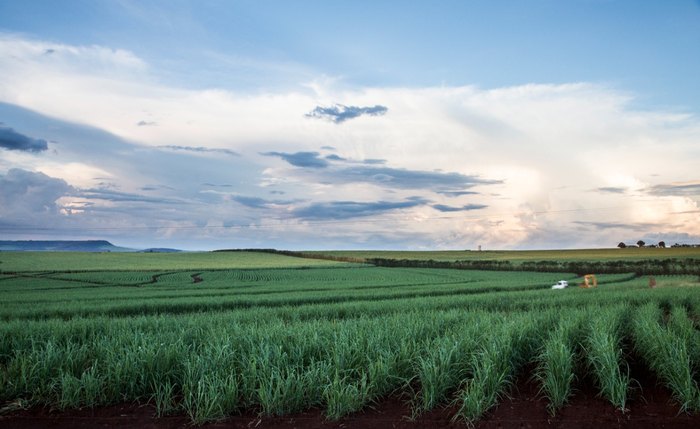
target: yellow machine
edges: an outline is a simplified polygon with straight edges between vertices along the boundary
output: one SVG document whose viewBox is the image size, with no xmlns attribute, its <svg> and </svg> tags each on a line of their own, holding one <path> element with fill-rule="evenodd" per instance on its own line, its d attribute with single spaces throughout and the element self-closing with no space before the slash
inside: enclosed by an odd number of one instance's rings
<svg viewBox="0 0 700 429">
<path fill-rule="evenodd" d="M 584 288 L 597 288 L 597 280 L 595 275 L 593 274 L 588 274 L 584 275 L 584 282 L 579 284 L 579 287 Z"/>
</svg>

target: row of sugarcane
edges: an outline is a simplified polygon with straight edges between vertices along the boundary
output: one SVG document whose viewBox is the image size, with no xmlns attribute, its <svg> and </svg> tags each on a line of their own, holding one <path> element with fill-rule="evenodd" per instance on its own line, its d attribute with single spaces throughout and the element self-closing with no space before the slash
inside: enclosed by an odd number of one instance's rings
<svg viewBox="0 0 700 429">
<path fill-rule="evenodd" d="M 669 388 L 682 412 L 700 411 L 697 377 L 700 361 L 700 338 L 697 327 L 697 302 L 685 300 L 672 302 L 652 302 L 639 305 L 585 306 L 562 315 L 556 306 L 542 311 L 417 311 L 334 320 L 318 319 L 289 323 L 283 319 L 240 322 L 229 313 L 113 319 L 103 318 L 37 322 L 4 338 L 0 363 L 0 401 L 49 406 L 67 409 L 133 401 L 154 404 L 159 415 L 185 412 L 195 424 L 220 419 L 247 410 L 256 410 L 265 415 L 283 415 L 317 407 L 330 419 L 337 419 L 360 410 L 388 396 L 402 394 L 410 400 L 414 416 L 449 403 L 459 406 L 454 418 L 474 422 L 496 405 L 512 384 L 529 361 L 537 364 L 535 377 L 554 414 L 575 394 L 576 378 L 590 372 L 602 396 L 622 411 L 627 409 L 634 381 L 626 361 L 633 354 Z"/>
</svg>

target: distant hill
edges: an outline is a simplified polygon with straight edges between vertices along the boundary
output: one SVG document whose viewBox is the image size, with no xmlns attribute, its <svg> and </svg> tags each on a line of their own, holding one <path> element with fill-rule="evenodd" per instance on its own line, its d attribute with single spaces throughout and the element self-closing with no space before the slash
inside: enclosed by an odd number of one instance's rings
<svg viewBox="0 0 700 429">
<path fill-rule="evenodd" d="M 108 241 L 104 240 L 67 241 L 57 241 L 49 240 L 45 241 L 37 240 L 4 241 L 0 240 L 0 251 L 65 251 L 88 252 L 132 252 L 136 250 L 122 247 L 115 246 Z"/>
</svg>

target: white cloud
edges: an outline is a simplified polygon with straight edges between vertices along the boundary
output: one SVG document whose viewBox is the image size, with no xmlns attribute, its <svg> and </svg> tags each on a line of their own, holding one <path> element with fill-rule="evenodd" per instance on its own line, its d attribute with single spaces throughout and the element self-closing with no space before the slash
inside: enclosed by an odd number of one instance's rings
<svg viewBox="0 0 700 429">
<path fill-rule="evenodd" d="M 0 36 L 0 100 L 60 119 L 90 125 L 141 145 L 225 149 L 242 154 L 241 160 L 268 166 L 259 177 L 251 177 L 245 194 L 249 194 L 252 183 L 286 191 L 286 197 L 324 203 L 335 201 L 401 201 L 417 195 L 438 204 L 458 206 L 470 203 L 489 205 L 486 210 L 437 216 L 432 208 L 418 206 L 401 212 L 410 220 L 388 213 L 386 223 L 333 226 L 336 235 L 350 234 L 358 239 L 369 230 L 375 235 L 393 229 L 398 218 L 403 232 L 392 232 L 406 238 L 414 233 L 418 244 L 468 248 L 480 243 L 490 247 L 521 247 L 559 235 L 569 240 L 558 245 L 613 245 L 622 238 L 612 237 L 610 231 L 591 230 L 577 236 L 577 221 L 657 224 L 672 232 L 700 234 L 690 215 L 676 212 L 697 209 L 698 195 L 660 196 L 644 191 L 655 185 L 698 180 L 700 121 L 691 115 L 633 108 L 634 96 L 605 86 L 586 83 L 555 85 L 529 85 L 492 89 L 469 87 L 401 88 L 342 88 L 334 79 L 325 77 L 288 91 L 244 95 L 218 87 L 199 91 L 160 84 L 157 71 L 131 52 L 97 46 L 70 46 L 5 35 Z M 333 170 L 296 168 L 276 158 L 260 156 L 261 152 L 318 152 L 322 146 L 333 146 L 340 157 L 356 160 L 385 159 L 387 168 L 476 175 L 483 179 L 504 180 L 503 184 L 474 187 L 478 193 L 449 198 L 435 193 L 436 189 L 408 189 L 360 180 L 333 181 Z M 24 156 L 13 158 L 16 166 L 28 165 L 84 188 L 95 175 L 120 177 L 103 159 L 90 163 L 73 160 L 56 166 Z M 388 112 L 380 117 L 364 116 L 339 124 L 304 117 L 313 107 L 339 104 L 354 106 L 387 106 Z M 191 216 L 210 216 L 199 221 L 222 222 L 225 210 L 218 208 Z M 627 189 L 625 193 L 593 192 L 599 188 Z M 277 210 L 262 221 L 271 222 L 281 214 Z M 135 126 L 139 123 L 154 123 L 158 126 Z"/>
<path fill-rule="evenodd" d="M 96 178 L 102 178 L 99 180 L 108 180 L 114 178 L 114 175 L 100 168 L 93 166 L 77 162 L 59 163 L 52 162 L 42 163 L 36 166 L 36 170 L 52 177 L 61 179 L 73 186 L 82 187 L 89 187 L 94 186 L 96 182 Z"/>
</svg>

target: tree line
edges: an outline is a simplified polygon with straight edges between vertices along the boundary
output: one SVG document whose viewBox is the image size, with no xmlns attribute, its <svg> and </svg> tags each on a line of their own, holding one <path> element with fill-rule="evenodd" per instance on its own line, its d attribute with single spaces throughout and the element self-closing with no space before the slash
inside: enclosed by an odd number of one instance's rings
<svg viewBox="0 0 700 429">
<path fill-rule="evenodd" d="M 617 247 L 620 248 L 637 247 L 641 248 L 645 247 L 650 248 L 666 248 L 667 246 L 664 241 L 659 241 L 658 244 L 651 244 L 647 245 L 643 240 L 638 240 L 635 247 L 635 245 L 627 244 L 623 242 L 618 243 Z M 700 247 L 700 244 L 683 244 L 675 243 L 669 247 L 676 248 L 695 248 Z"/>
<path fill-rule="evenodd" d="M 575 273 L 580 276 L 589 273 L 604 274 L 611 274 L 634 273 L 638 275 L 662 275 L 683 274 L 700 275 L 700 259 L 678 259 L 674 258 L 664 259 L 653 259 L 633 261 L 625 260 L 601 261 L 527 261 L 517 264 L 507 260 L 483 260 L 447 261 L 371 258 L 364 261 L 375 266 L 395 267 L 443 268 L 473 270 L 519 271 Z"/>
</svg>

